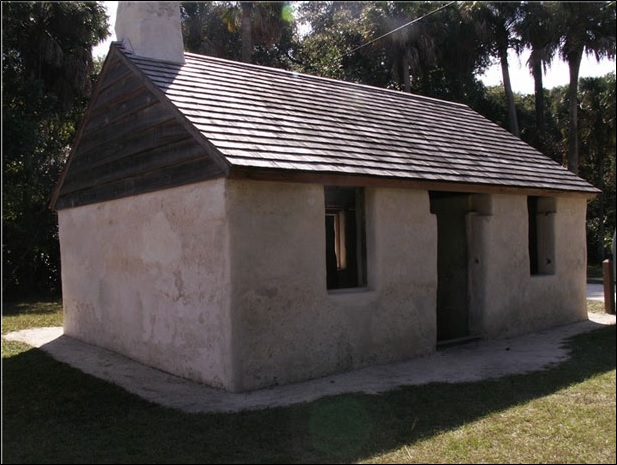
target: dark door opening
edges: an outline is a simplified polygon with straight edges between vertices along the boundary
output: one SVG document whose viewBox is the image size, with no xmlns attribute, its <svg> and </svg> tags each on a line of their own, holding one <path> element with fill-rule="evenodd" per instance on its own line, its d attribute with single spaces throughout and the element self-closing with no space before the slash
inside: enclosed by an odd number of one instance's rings
<svg viewBox="0 0 617 465">
<path fill-rule="evenodd" d="M 470 194 L 442 192 L 430 192 L 430 198 L 431 212 L 437 215 L 438 273 L 437 304 L 437 342 L 442 341 L 463 338 L 469 336 L 468 261 L 466 215 L 469 210 Z"/>
</svg>

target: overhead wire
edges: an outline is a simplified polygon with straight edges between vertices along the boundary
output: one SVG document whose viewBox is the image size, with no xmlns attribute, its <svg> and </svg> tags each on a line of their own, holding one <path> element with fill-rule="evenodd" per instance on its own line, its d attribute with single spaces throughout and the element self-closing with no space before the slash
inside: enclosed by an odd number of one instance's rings
<svg viewBox="0 0 617 465">
<path fill-rule="evenodd" d="M 456 1 L 452 1 L 434 10 L 429 12 L 418 18 L 412 20 L 392 30 L 353 49 L 337 57 L 333 60 L 337 61 L 369 45 L 390 35 L 415 23 L 448 7 L 457 2 Z"/>
</svg>

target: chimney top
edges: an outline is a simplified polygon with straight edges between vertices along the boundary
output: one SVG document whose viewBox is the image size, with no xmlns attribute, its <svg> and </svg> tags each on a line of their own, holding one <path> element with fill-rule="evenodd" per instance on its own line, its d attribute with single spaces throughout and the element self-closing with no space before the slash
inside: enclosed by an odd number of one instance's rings
<svg viewBox="0 0 617 465">
<path fill-rule="evenodd" d="M 134 1 L 119 1 L 115 26 L 117 40 L 122 42 L 124 46 L 139 56 L 183 64 L 184 60 L 184 51 L 180 15 L 180 2 L 156 2 Z"/>
</svg>

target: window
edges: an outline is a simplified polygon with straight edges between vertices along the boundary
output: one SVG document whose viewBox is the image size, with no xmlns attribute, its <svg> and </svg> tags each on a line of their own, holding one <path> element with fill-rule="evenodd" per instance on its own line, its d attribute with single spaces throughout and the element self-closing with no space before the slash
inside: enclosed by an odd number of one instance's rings
<svg viewBox="0 0 617 465">
<path fill-rule="evenodd" d="M 555 270 L 554 243 L 554 230 L 555 200 L 551 198 L 529 196 L 527 200 L 528 208 L 528 230 L 529 238 L 528 243 L 529 249 L 530 275 L 548 274 L 554 274 Z"/>
<path fill-rule="evenodd" d="M 327 289 L 335 289 L 361 287 L 366 285 L 366 256 L 365 237 L 364 200 L 363 189 L 359 188 L 333 187 L 328 186 L 324 188 L 325 196 L 326 261 L 327 283 Z"/>
</svg>

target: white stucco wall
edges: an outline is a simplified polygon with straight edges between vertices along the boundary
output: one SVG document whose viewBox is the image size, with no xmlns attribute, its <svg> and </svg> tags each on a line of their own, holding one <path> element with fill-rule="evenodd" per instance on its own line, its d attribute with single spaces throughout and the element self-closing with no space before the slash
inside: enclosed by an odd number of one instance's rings
<svg viewBox="0 0 617 465">
<path fill-rule="evenodd" d="M 225 216 L 225 180 L 215 180 L 77 208 L 62 210 L 58 213 L 61 250 L 65 334 L 117 352 L 165 371 L 220 387 L 228 387 L 230 378 L 231 327 L 228 310 L 229 302 L 228 222 Z"/>
<path fill-rule="evenodd" d="M 469 216 L 471 315 L 472 332 L 485 337 L 505 337 L 586 319 L 586 243 L 585 234 L 586 200 L 582 198 L 566 197 L 555 198 L 554 229 L 555 253 L 554 274 L 531 275 L 529 262 L 527 197 L 514 195 L 490 195 L 490 212 L 482 211 Z"/>
<path fill-rule="evenodd" d="M 418 190 L 366 189 L 368 288 L 327 292 L 326 286 L 324 188 L 320 185 L 235 181 L 229 185 L 227 204 L 230 222 L 232 305 L 234 332 L 234 390 L 239 391 L 293 382 L 368 365 L 399 360 L 433 351 L 435 346 L 436 250 L 436 220 L 429 214 L 428 194 Z"/>
<path fill-rule="evenodd" d="M 409 189 L 365 188 L 368 285 L 364 288 L 330 291 L 326 288 L 324 187 L 320 185 L 239 180 L 215 180 L 58 212 L 66 335 L 121 353 L 164 371 L 235 392 L 304 380 L 370 365 L 403 360 L 435 351 L 437 331 L 437 219 L 430 211 L 429 192 Z M 469 274 L 469 334 L 490 338 L 505 337 L 586 319 L 585 282 L 586 266 L 585 223 L 586 199 L 569 197 L 555 198 L 554 228 L 555 274 L 530 276 L 526 195 L 475 195 L 470 198 L 472 212 L 467 215 Z"/>
</svg>

